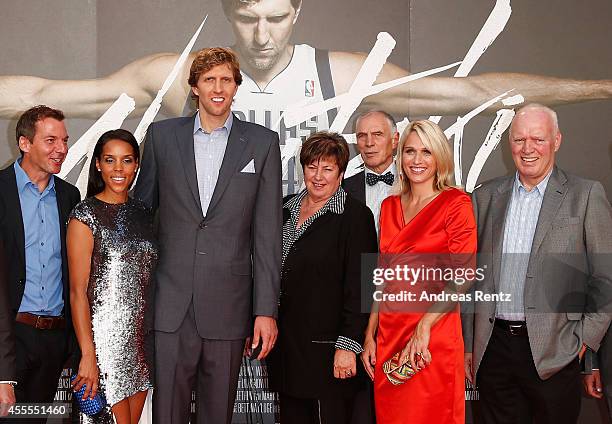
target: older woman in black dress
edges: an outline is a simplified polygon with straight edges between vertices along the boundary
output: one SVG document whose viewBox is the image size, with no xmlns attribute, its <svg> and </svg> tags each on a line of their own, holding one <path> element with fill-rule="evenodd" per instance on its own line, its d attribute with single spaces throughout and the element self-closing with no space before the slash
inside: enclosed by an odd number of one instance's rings
<svg viewBox="0 0 612 424">
<path fill-rule="evenodd" d="M 296 195 L 287 197 L 284 202 L 283 247 L 283 259 L 279 316 L 279 340 L 268 361 L 271 387 L 280 392 L 280 416 L 282 424 L 319 423 L 340 424 L 350 422 L 354 394 L 364 381 L 357 377 L 356 355 L 360 353 L 367 316 L 361 313 L 360 269 L 362 253 L 372 253 L 377 251 L 376 233 L 372 214 L 366 206 L 346 194 L 340 185 L 349 159 L 348 145 L 340 134 L 322 132 L 314 134 L 304 142 L 300 156 L 306 188 Z"/>
</svg>

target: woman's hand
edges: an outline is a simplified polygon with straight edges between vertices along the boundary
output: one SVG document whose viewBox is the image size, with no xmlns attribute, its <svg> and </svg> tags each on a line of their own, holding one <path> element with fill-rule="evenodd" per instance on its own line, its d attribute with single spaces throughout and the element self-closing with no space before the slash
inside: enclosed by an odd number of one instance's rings
<svg viewBox="0 0 612 424">
<path fill-rule="evenodd" d="M 97 393 L 99 382 L 99 370 L 98 368 L 95 354 L 84 354 L 80 361 L 78 373 L 72 385 L 74 391 L 79 391 L 84 384 L 86 388 L 81 399 L 85 399 L 89 396 L 92 400 Z"/>
<path fill-rule="evenodd" d="M 412 368 L 418 371 L 419 370 L 426 367 L 432 360 L 431 354 L 428 348 L 430 337 L 430 325 L 421 320 L 417 325 L 405 348 L 402 351 L 400 355 L 400 363 L 404 364 L 408 363 Z"/>
<path fill-rule="evenodd" d="M 343 379 L 350 378 L 356 375 L 356 354 L 351 351 L 341 349 L 337 349 L 334 356 L 334 366 L 333 364 L 334 376 L 336 378 Z"/>
<path fill-rule="evenodd" d="M 360 356 L 365 369 L 368 375 L 373 382 L 374 380 L 374 367 L 376 364 L 376 343 L 373 337 L 366 337 L 363 347 L 364 349 Z"/>
</svg>

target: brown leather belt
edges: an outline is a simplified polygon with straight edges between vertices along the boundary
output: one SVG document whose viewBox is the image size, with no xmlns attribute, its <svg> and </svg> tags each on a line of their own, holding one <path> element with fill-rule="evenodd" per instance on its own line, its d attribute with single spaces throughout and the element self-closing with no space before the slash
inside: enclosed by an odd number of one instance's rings
<svg viewBox="0 0 612 424">
<path fill-rule="evenodd" d="M 23 324 L 28 325 L 37 329 L 47 329 L 51 330 L 56 329 L 64 329 L 66 326 L 66 322 L 64 316 L 41 316 L 29 313 L 18 312 L 16 316 L 15 321 Z"/>
<path fill-rule="evenodd" d="M 510 321 L 497 318 L 496 317 L 494 325 L 499 328 L 503 329 L 510 333 L 510 335 L 515 336 L 526 336 L 528 335 L 526 323 L 521 321 Z"/>
</svg>

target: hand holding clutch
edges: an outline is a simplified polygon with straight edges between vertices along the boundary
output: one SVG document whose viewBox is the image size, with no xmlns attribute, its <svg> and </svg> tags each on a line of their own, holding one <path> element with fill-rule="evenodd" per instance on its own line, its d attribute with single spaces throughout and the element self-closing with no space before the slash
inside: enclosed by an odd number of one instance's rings
<svg viewBox="0 0 612 424">
<path fill-rule="evenodd" d="M 398 385 L 402 384 L 414 376 L 418 371 L 413 368 L 407 363 L 401 364 L 399 359 L 401 352 L 396 352 L 392 358 L 383 363 L 383 371 L 388 380 L 394 385 Z"/>
</svg>

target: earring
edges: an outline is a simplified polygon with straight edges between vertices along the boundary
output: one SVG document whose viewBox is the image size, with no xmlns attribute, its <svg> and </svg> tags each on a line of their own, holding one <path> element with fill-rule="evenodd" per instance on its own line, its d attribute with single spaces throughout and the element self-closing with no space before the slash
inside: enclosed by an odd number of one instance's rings
<svg viewBox="0 0 612 424">
<path fill-rule="evenodd" d="M 96 169 L 98 170 L 96 171 L 101 172 L 101 169 L 99 168 Z"/>
</svg>

